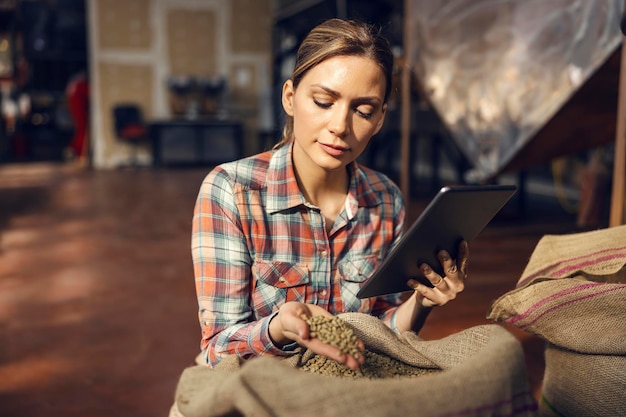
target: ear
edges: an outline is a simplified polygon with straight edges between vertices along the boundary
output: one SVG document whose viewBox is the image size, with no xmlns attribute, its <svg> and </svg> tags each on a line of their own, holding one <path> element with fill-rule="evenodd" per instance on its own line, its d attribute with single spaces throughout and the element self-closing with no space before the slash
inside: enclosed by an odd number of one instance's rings
<svg viewBox="0 0 626 417">
<path fill-rule="evenodd" d="M 386 116 L 387 104 L 385 103 L 382 108 L 381 111 L 381 116 L 376 126 L 375 132 L 374 135 L 378 133 L 382 127 L 384 123 L 385 117 Z"/>
<path fill-rule="evenodd" d="M 288 79 L 283 85 L 282 94 L 282 103 L 285 113 L 290 116 L 293 116 L 293 104 L 295 92 L 293 85 L 292 79 Z"/>
</svg>

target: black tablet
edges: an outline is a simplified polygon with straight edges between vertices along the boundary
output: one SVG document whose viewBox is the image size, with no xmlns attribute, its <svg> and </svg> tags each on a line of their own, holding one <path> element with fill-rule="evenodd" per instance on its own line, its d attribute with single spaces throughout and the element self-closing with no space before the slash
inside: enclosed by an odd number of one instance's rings
<svg viewBox="0 0 626 417">
<path fill-rule="evenodd" d="M 469 242 L 480 233 L 513 195 L 518 187 L 514 185 L 473 185 L 469 186 L 451 186 L 442 188 L 407 231 L 401 240 L 356 295 L 359 299 L 413 290 L 405 284 L 411 277 L 430 284 L 420 271 L 418 266 L 425 262 L 441 275 L 444 276 L 440 263 L 436 255 L 440 249 L 446 249 L 455 260 L 458 250 L 458 245 L 463 239 Z"/>
</svg>

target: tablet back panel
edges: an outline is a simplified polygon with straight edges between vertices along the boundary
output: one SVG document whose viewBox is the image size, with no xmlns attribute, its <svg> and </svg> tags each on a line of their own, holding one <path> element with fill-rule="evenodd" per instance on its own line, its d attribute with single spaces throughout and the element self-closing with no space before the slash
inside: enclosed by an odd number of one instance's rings
<svg viewBox="0 0 626 417">
<path fill-rule="evenodd" d="M 357 294 L 358 299 L 412 290 L 405 283 L 410 277 L 428 282 L 418 269 L 422 262 L 428 263 L 435 271 L 444 276 L 440 263 L 436 255 L 439 249 L 446 249 L 455 260 L 458 245 L 464 238 L 468 243 L 477 236 L 506 203 L 516 191 L 516 185 L 482 185 L 478 186 L 455 186 L 442 188 L 407 231 L 401 240 Z"/>
</svg>

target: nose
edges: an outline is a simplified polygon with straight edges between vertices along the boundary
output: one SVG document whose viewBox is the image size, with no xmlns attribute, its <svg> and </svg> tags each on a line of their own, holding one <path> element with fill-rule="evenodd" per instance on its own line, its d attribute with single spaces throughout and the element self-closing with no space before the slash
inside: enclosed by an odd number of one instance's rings
<svg viewBox="0 0 626 417">
<path fill-rule="evenodd" d="M 343 138 L 349 134 L 350 130 L 350 113 L 348 108 L 342 107 L 337 106 L 332 110 L 331 115 L 329 122 L 329 131 L 338 137 Z"/>
</svg>

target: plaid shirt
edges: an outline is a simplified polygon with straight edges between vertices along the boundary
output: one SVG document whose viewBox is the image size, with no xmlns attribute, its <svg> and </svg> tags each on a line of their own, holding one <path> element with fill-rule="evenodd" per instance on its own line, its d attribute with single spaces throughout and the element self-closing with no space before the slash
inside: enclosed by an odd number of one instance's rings
<svg viewBox="0 0 626 417">
<path fill-rule="evenodd" d="M 208 364 L 215 365 L 225 355 L 235 354 L 245 358 L 256 355 L 290 355 L 289 349 L 276 347 L 269 338 L 268 324 L 280 306 L 289 300 L 320 305 L 333 314 L 345 312 L 364 312 L 378 316 L 392 328 L 396 309 L 401 302 L 399 295 L 360 300 L 355 295 L 402 235 L 405 213 L 403 198 L 397 186 L 385 176 L 354 163 L 350 165 L 351 173 L 350 187 L 345 206 L 328 233 L 325 220 L 319 209 L 306 201 L 298 187 L 291 160 L 291 144 L 275 150 L 221 165 L 210 172 L 201 185 L 193 215 L 192 251 L 202 337 L 201 346 Z"/>
</svg>

